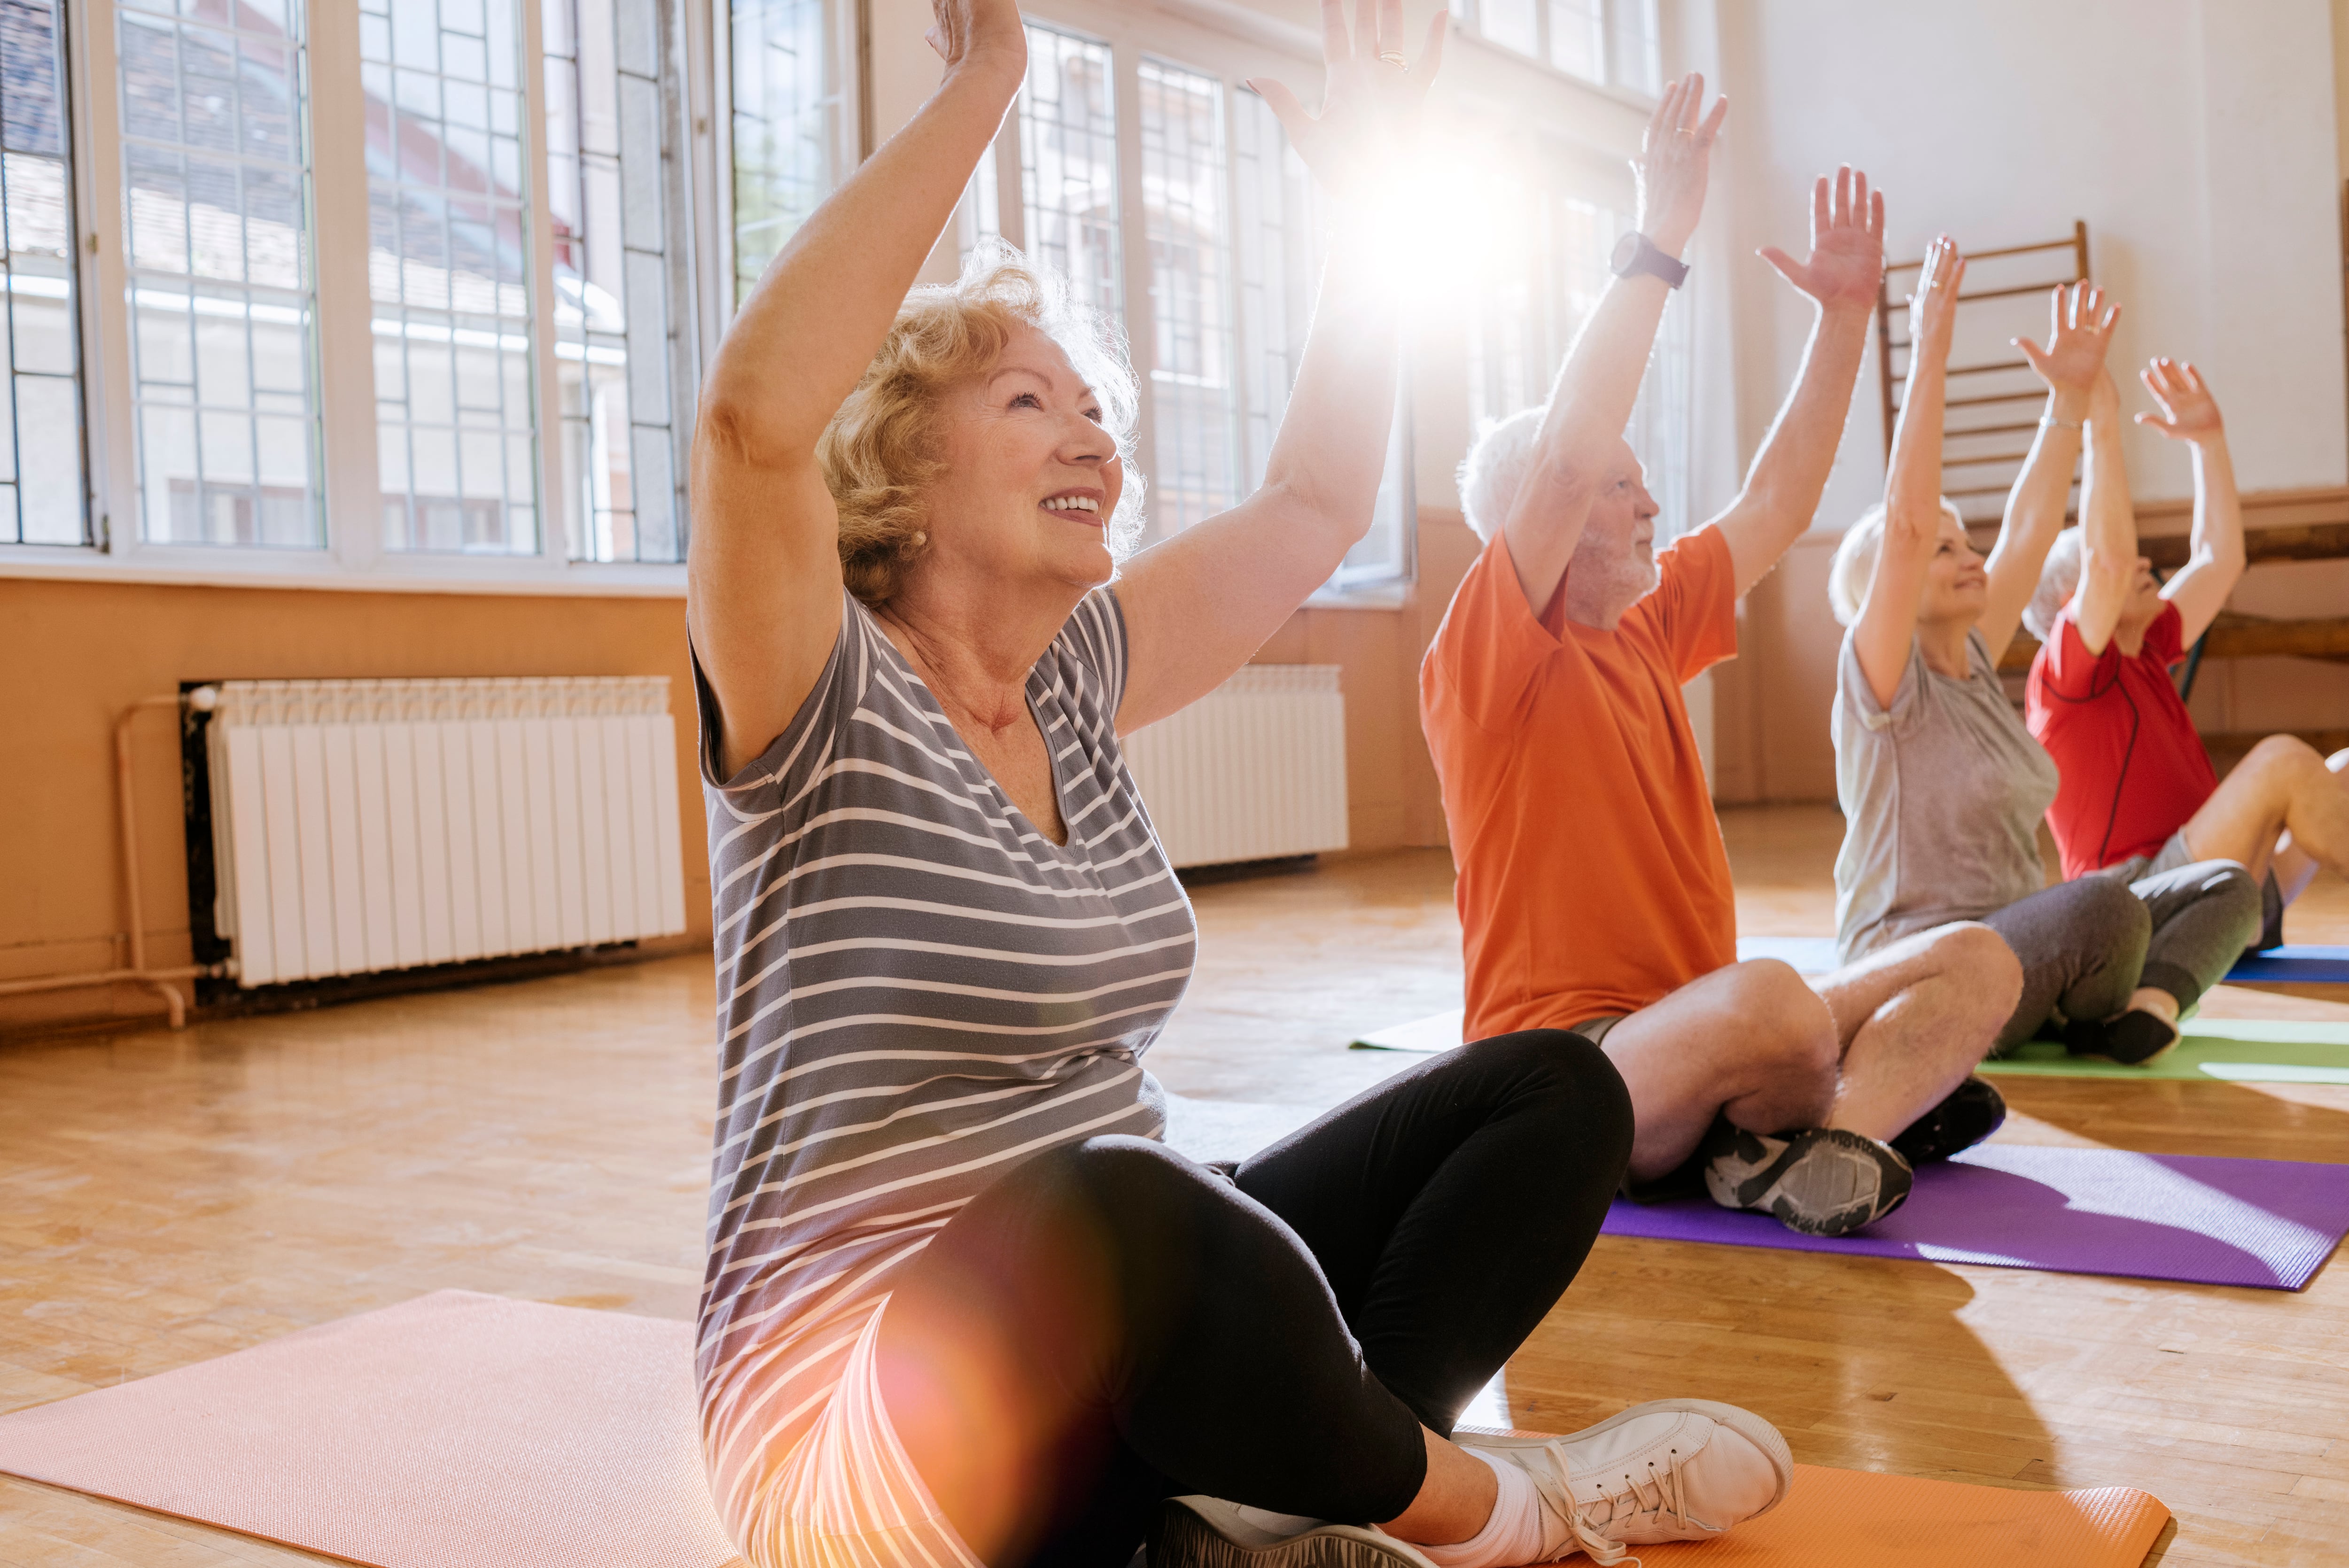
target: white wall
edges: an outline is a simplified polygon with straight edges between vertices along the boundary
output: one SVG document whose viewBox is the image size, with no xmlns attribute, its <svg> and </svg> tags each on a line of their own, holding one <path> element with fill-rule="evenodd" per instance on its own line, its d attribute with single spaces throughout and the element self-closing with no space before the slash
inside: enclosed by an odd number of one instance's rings
<svg viewBox="0 0 2349 1568">
<path fill-rule="evenodd" d="M 2096 279 L 2127 306 L 2116 349 L 2116 369 L 2166 353 L 2202 366 L 2225 407 L 2240 477 L 2248 490 L 2342 483 L 2348 477 L 2333 25 L 2329 0 L 1730 0 L 1717 6 L 1721 77 L 1732 98 L 1726 222 L 1739 258 L 1769 242 L 1800 252 L 1809 181 L 1845 160 L 1866 168 L 1888 193 L 1889 253 L 1912 259 L 1938 229 L 1976 250 L 2055 238 L 2086 220 Z M 1806 314 L 1758 263 L 1741 260 L 1735 282 L 1740 449 L 1750 453 L 1796 366 Z M 1881 494 L 1883 438 L 1872 351 L 1817 526 L 1838 531 Z M 2141 498 L 2190 494 L 2187 460 L 2156 435 L 2132 431 L 2128 466 Z M 2141 389 L 2124 383 L 2130 408 L 2150 407 Z"/>
</svg>

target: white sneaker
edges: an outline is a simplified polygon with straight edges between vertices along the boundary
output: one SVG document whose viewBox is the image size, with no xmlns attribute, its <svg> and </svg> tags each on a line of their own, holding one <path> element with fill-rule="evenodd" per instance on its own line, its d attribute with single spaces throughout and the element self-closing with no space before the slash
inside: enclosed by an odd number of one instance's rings
<svg viewBox="0 0 2349 1568">
<path fill-rule="evenodd" d="M 1350 1526 L 1280 1514 L 1200 1494 L 1170 1498 L 1163 1506 L 1145 1549 L 1149 1568 L 1434 1568 L 1419 1551 L 1371 1526 Z"/>
<path fill-rule="evenodd" d="M 1623 1563 L 1629 1546 L 1710 1539 L 1777 1505 L 1793 1480 L 1791 1451 L 1775 1427 L 1734 1405 L 1676 1398 L 1640 1404 L 1582 1431 L 1557 1438 L 1516 1438 L 1458 1432 L 1453 1441 L 1514 1463 L 1530 1474 L 1544 1505 L 1546 1562 L 1585 1551 L 1599 1565 Z"/>
</svg>

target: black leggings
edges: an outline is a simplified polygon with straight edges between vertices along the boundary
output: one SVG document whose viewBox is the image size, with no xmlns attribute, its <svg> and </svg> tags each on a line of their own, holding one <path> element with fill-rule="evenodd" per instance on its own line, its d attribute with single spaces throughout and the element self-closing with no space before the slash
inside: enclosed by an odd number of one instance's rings
<svg viewBox="0 0 2349 1568">
<path fill-rule="evenodd" d="M 1498 1037 L 1434 1057 L 1371 1089 L 1236 1166 L 1205 1167 L 1148 1140 L 1105 1136 L 1034 1156 L 981 1192 L 894 1280 L 882 1343 L 909 1324 L 944 1325 L 957 1344 L 1010 1363 L 999 1375 L 1036 1405 L 1018 1418 L 1051 1434 L 1030 1517 L 1036 1543 L 1018 1563 L 1123 1568 L 1164 1496 L 1199 1491 L 1282 1512 L 1350 1522 L 1379 1522 L 1404 1512 L 1424 1480 L 1423 1425 L 1443 1434 L 1541 1320 L 1583 1263 L 1629 1161 L 1633 1110 L 1620 1078 L 1602 1052 L 1577 1035 L 1544 1030 Z"/>
</svg>

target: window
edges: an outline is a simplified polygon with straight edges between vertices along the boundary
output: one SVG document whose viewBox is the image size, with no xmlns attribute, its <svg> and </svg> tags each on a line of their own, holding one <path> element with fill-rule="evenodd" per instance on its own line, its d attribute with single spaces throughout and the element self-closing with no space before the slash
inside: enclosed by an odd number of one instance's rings
<svg viewBox="0 0 2349 1568">
<path fill-rule="evenodd" d="M 1123 325 L 1142 391 L 1141 454 L 1153 487 L 1150 531 L 1160 538 L 1236 504 L 1261 482 L 1304 347 L 1323 253 L 1312 183 L 1268 105 L 1237 80 L 1244 70 L 1214 70 L 1031 21 L 1028 77 L 1016 107 L 1017 146 L 1007 134 L 976 172 L 957 221 L 963 253 L 997 235 L 1067 274 L 1081 299 Z M 1413 539 L 1407 407 L 1402 397 L 1372 529 L 1331 582 L 1338 590 L 1409 579 Z M 999 194 L 1014 177 L 1014 155 L 1021 201 L 1008 211 Z M 1143 276 L 1128 258 L 1147 258 Z"/>
<path fill-rule="evenodd" d="M 126 2 L 115 12 L 131 384 L 140 531 L 157 542 L 315 548 L 323 539 L 313 366 L 315 337 L 302 8 L 287 0 L 242 4 L 229 13 L 235 24 L 171 13 L 167 0 L 146 11 Z"/>
<path fill-rule="evenodd" d="M 738 304 L 771 260 L 836 182 L 842 160 L 838 148 L 841 98 L 831 5 L 824 0 L 730 0 L 727 36 L 734 302 Z"/>
<path fill-rule="evenodd" d="M 1451 0 L 1451 9 L 1463 25 L 1488 42 L 1540 61 L 1582 79 L 1651 97 L 1661 91 L 1661 34 L 1656 0 Z"/>
<path fill-rule="evenodd" d="M 5 284 L 5 380 L 0 388 L 0 542 L 77 546 L 88 542 L 78 387 L 78 309 L 74 273 L 75 237 L 63 22 L 57 0 L 0 0 L 0 221 L 5 226 L 5 252 L 0 252 L 0 284 Z"/>
<path fill-rule="evenodd" d="M 644 0 L 542 0 L 548 159 L 547 201 L 553 241 L 554 317 L 561 433 L 559 505 L 569 554 L 579 560 L 674 562 L 683 558 L 672 380 L 681 313 L 674 309 L 682 258 L 664 197 L 678 188 L 662 109 L 661 44 Z"/>
</svg>

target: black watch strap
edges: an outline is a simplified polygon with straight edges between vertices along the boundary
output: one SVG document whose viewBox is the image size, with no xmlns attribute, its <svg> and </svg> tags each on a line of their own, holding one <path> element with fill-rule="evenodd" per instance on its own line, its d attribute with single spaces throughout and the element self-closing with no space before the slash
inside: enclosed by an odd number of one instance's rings
<svg viewBox="0 0 2349 1568">
<path fill-rule="evenodd" d="M 1659 249 L 1638 231 L 1629 231 L 1619 240 L 1610 263 L 1611 269 L 1616 275 L 1625 277 L 1644 274 L 1659 277 L 1673 289 L 1681 287 L 1690 270 L 1687 264 L 1671 257 Z"/>
</svg>

